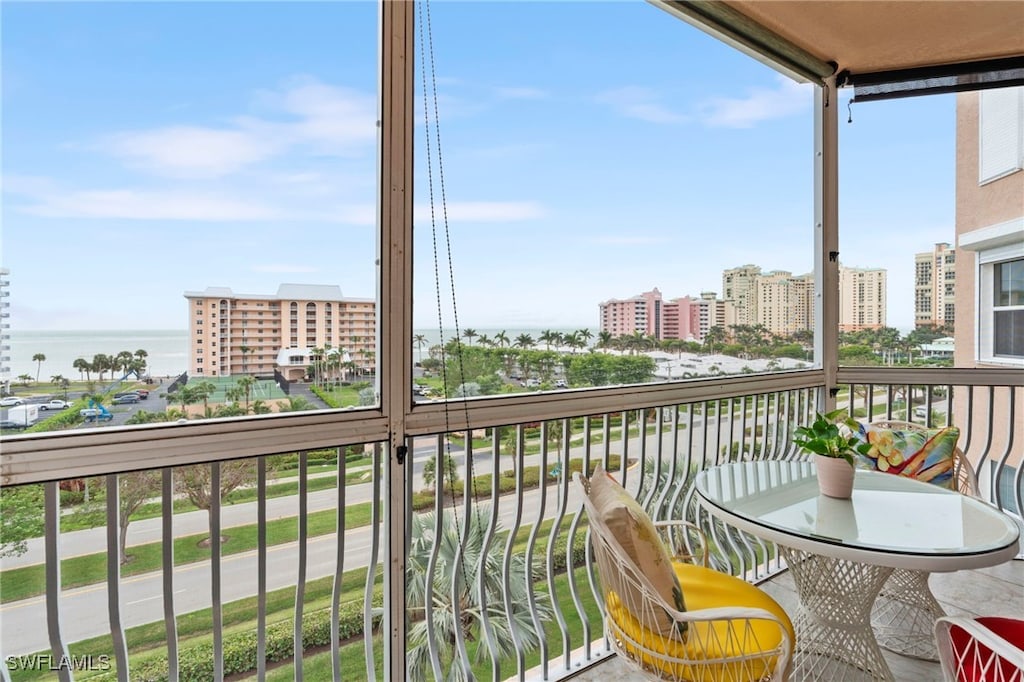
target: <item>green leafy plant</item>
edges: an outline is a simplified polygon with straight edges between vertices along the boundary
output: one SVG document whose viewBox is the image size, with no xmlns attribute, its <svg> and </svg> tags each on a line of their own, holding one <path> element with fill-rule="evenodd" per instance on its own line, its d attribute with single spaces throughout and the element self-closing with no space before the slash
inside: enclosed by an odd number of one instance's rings
<svg viewBox="0 0 1024 682">
<path fill-rule="evenodd" d="M 861 426 L 853 419 L 848 417 L 844 410 L 837 410 L 824 414 L 818 413 L 815 420 L 808 426 L 800 426 L 795 429 L 793 442 L 804 452 L 835 458 L 845 459 L 850 465 L 854 467 L 854 454 L 865 454 L 870 449 L 870 445 L 859 438 L 857 434 Z"/>
</svg>

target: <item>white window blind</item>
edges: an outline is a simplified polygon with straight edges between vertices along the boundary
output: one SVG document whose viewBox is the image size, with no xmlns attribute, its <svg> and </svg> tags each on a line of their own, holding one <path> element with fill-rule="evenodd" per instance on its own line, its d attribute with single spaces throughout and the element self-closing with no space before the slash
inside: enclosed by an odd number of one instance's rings
<svg viewBox="0 0 1024 682">
<path fill-rule="evenodd" d="M 987 90 L 980 92 L 980 117 L 979 184 L 985 183 L 1020 169 L 1024 158 L 1024 87 Z"/>
</svg>

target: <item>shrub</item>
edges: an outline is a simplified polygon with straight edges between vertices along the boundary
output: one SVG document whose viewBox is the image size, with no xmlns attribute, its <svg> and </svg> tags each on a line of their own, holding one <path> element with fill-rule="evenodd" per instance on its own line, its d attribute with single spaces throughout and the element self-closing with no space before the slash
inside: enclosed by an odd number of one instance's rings
<svg viewBox="0 0 1024 682">
<path fill-rule="evenodd" d="M 257 641 L 255 629 L 227 635 L 224 639 L 224 676 L 246 673 L 257 669 Z M 179 653 L 179 682 L 207 682 L 214 678 L 212 641 L 208 640 L 183 649 Z M 267 625 L 266 637 L 266 659 L 268 663 L 293 658 L 293 620 L 287 619 Z M 302 650 L 331 645 L 331 629 L 330 608 L 324 608 L 305 614 L 302 624 Z M 365 610 L 362 601 L 343 602 L 339 610 L 339 642 L 362 635 Z M 167 682 L 169 675 L 167 658 L 148 660 L 131 670 L 131 679 L 143 682 Z M 373 606 L 380 607 L 383 603 L 380 590 L 375 590 L 372 600 Z M 116 680 L 116 671 L 90 679 L 99 680 Z M 374 628 L 379 624 L 379 617 L 374 615 Z"/>
</svg>

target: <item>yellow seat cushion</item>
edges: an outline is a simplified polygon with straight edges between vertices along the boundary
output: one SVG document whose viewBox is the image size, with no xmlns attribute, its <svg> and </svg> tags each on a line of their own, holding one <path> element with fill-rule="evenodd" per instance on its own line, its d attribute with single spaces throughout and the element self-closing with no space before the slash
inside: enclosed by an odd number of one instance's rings
<svg viewBox="0 0 1024 682">
<path fill-rule="evenodd" d="M 606 602 L 609 616 L 624 634 L 643 648 L 652 650 L 674 659 L 684 659 L 693 663 L 673 662 L 659 659 L 628 641 L 623 641 L 624 648 L 647 667 L 664 674 L 693 682 L 749 682 L 770 676 L 776 662 L 774 654 L 758 657 L 758 653 L 778 649 L 781 639 L 777 625 L 768 621 L 751 621 L 748 633 L 741 629 L 729 637 L 727 621 L 691 623 L 686 636 L 664 636 L 644 627 L 625 607 L 614 592 L 609 592 Z M 700 566 L 674 562 L 673 567 L 687 599 L 687 606 L 690 611 L 724 607 L 762 608 L 780 619 L 788 632 L 791 648 L 795 640 L 792 624 L 784 610 L 768 595 L 756 587 L 738 578 Z M 752 656 L 753 660 L 742 662 L 702 662 L 743 655 Z"/>
</svg>

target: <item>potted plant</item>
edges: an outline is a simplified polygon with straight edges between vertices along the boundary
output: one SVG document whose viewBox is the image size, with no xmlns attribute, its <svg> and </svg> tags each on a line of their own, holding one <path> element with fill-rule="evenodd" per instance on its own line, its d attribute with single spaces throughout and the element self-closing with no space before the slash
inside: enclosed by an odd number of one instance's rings
<svg viewBox="0 0 1024 682">
<path fill-rule="evenodd" d="M 830 497 L 848 499 L 852 495 L 855 467 L 855 456 L 865 453 L 871 446 L 858 437 L 859 424 L 847 416 L 844 410 L 837 410 L 824 414 L 818 413 L 815 420 L 808 426 L 796 427 L 794 442 L 803 452 L 815 455 L 815 461 L 820 492 Z"/>
</svg>

